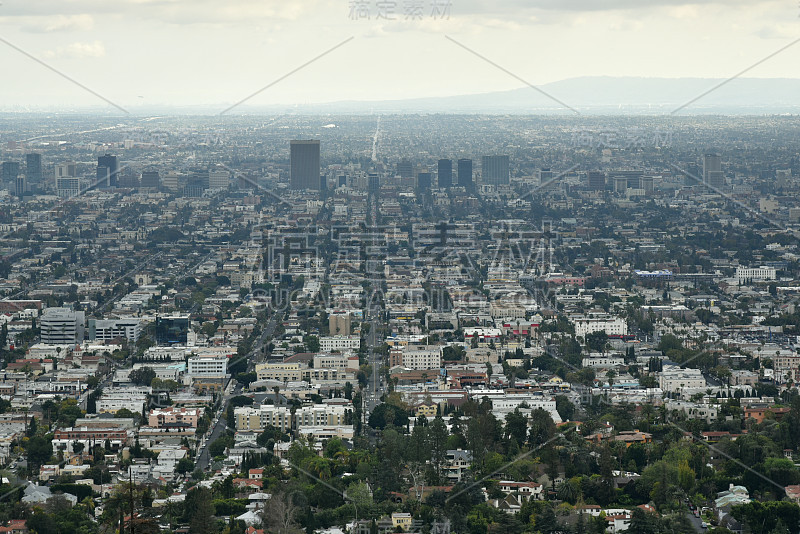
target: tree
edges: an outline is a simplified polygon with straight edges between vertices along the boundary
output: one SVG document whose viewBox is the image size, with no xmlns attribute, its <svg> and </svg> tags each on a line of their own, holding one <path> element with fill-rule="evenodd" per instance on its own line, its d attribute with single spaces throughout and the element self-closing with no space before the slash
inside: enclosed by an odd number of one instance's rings
<svg viewBox="0 0 800 534">
<path fill-rule="evenodd" d="M 520 447 L 526 442 L 527 436 L 527 428 L 528 422 L 527 418 L 524 414 L 520 413 L 519 409 L 515 409 L 515 411 L 507 414 L 505 421 L 505 431 L 506 437 L 515 441 L 518 447 Z"/>
<path fill-rule="evenodd" d="M 204 534 L 213 534 L 217 532 L 217 525 L 213 518 L 214 507 L 212 501 L 212 494 L 210 489 L 200 486 L 196 486 L 187 493 L 185 504 L 185 508 L 188 513 L 189 524 L 191 533 Z"/>
<path fill-rule="evenodd" d="M 640 508 L 636 507 L 631 511 L 631 521 L 627 532 L 631 534 L 652 534 L 660 531 L 660 526 L 658 518 Z"/>
<path fill-rule="evenodd" d="M 314 335 L 308 335 L 304 337 L 303 341 L 305 345 L 309 352 L 316 353 L 320 351 L 320 344 L 319 337 Z"/>
<path fill-rule="evenodd" d="M 34 436 L 27 442 L 27 458 L 30 463 L 37 467 L 47 463 L 53 455 L 53 447 L 49 439 L 42 436 Z"/>
<path fill-rule="evenodd" d="M 537 408 L 531 412 L 530 421 L 530 431 L 529 438 L 531 446 L 540 446 L 552 439 L 556 432 L 556 427 L 554 422 L 549 413 L 541 408 Z"/>
<path fill-rule="evenodd" d="M 298 519 L 301 509 L 301 503 L 302 495 L 299 491 L 288 489 L 285 492 L 273 494 L 267 505 L 263 511 L 262 520 L 265 526 L 265 531 L 277 534 L 300 534 L 304 531 L 299 527 Z"/>
<path fill-rule="evenodd" d="M 586 335 L 586 344 L 590 351 L 597 352 L 604 352 L 608 341 L 608 334 L 603 330 L 601 331 L 591 332 Z"/>
<path fill-rule="evenodd" d="M 370 427 L 383 430 L 387 425 L 393 425 L 397 427 L 404 427 L 408 425 L 408 412 L 400 407 L 392 405 L 386 403 L 382 403 L 375 408 L 370 415 L 369 420 Z"/>
<path fill-rule="evenodd" d="M 179 474 L 185 474 L 191 472 L 194 468 L 195 465 L 193 460 L 188 457 L 183 457 L 177 464 L 176 469 Z"/>
<path fill-rule="evenodd" d="M 569 400 L 566 396 L 562 395 L 558 395 L 555 397 L 556 405 L 556 409 L 563 422 L 566 421 L 572 420 L 575 410 L 575 406 Z"/>
<path fill-rule="evenodd" d="M 142 367 L 131 371 L 129 376 L 129 380 L 136 385 L 147 386 L 149 387 L 156 376 L 155 371 L 150 367 Z"/>
</svg>

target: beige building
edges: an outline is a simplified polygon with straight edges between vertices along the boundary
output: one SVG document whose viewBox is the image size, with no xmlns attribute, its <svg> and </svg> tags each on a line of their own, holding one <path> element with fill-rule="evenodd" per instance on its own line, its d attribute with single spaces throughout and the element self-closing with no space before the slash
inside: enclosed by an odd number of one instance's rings
<svg viewBox="0 0 800 534">
<path fill-rule="evenodd" d="M 268 426 L 272 426 L 284 432 L 290 431 L 292 427 L 290 408 L 283 406 L 263 405 L 258 408 L 249 407 L 249 406 L 235 408 L 234 411 L 237 431 L 260 431 Z"/>
<path fill-rule="evenodd" d="M 352 321 L 350 312 L 338 311 L 333 311 L 329 316 L 329 331 L 332 336 L 343 335 L 348 336 L 351 332 Z"/>
</svg>

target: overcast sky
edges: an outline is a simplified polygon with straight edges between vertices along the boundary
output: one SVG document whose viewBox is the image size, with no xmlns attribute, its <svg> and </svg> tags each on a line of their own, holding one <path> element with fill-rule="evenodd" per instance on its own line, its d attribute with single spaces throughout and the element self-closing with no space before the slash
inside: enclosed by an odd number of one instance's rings
<svg viewBox="0 0 800 534">
<path fill-rule="evenodd" d="M 375 0 L 354 2 L 343 0 L 2 0 L 0 7 L 0 37 L 125 108 L 147 105 L 209 105 L 225 109 L 352 36 L 350 41 L 252 98 L 248 103 L 259 106 L 351 100 L 377 100 L 476 93 L 518 88 L 523 84 L 446 39 L 447 35 L 533 84 L 543 84 L 577 76 L 729 77 L 800 37 L 800 5 L 797 0 L 736 0 L 691 2 L 669 0 Z M 0 106 L 111 107 L 97 97 L 62 78 L 6 44 L 0 43 Z M 755 68 L 746 76 L 800 78 L 800 43 Z M 396 20 L 377 19 L 384 3 L 383 14 Z"/>
</svg>

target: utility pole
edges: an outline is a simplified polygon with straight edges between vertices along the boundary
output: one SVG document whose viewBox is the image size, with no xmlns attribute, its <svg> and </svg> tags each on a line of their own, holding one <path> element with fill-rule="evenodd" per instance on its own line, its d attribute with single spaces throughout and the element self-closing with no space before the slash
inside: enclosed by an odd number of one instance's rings
<svg viewBox="0 0 800 534">
<path fill-rule="evenodd" d="M 134 505 L 134 496 L 132 478 L 132 466 L 129 466 L 129 481 L 130 503 L 130 534 L 134 534 L 134 514 L 135 510 Z"/>
</svg>

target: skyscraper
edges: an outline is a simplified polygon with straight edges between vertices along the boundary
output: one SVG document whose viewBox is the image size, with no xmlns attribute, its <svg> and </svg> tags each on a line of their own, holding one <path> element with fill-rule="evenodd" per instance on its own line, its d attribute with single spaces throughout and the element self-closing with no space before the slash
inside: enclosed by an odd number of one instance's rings
<svg viewBox="0 0 800 534">
<path fill-rule="evenodd" d="M 591 171 L 587 173 L 588 187 L 594 190 L 601 190 L 605 189 L 606 183 L 606 178 L 604 173 L 599 171 Z"/>
<path fill-rule="evenodd" d="M 292 140 L 290 143 L 290 188 L 296 190 L 320 190 L 321 183 L 320 176 L 320 140 Z"/>
<path fill-rule="evenodd" d="M 417 178 L 417 188 L 421 190 L 426 190 L 431 188 L 432 180 L 431 173 L 427 172 L 419 172 Z"/>
<path fill-rule="evenodd" d="M 377 193 L 380 189 L 380 177 L 378 173 L 368 173 L 368 191 L 372 193 Z"/>
<path fill-rule="evenodd" d="M 97 176 L 97 186 L 102 188 L 107 187 L 116 187 L 119 170 L 117 157 L 106 153 L 106 155 L 98 157 Z"/>
<path fill-rule="evenodd" d="M 703 166 L 703 184 L 713 188 L 719 188 L 724 186 L 725 182 L 723 173 L 721 169 L 721 158 L 719 154 L 715 153 L 708 153 L 704 155 Z"/>
<path fill-rule="evenodd" d="M 15 191 L 17 197 L 22 198 L 27 191 L 27 178 L 23 175 L 18 175 L 15 181 Z"/>
<path fill-rule="evenodd" d="M 505 155 L 496 155 L 492 156 L 482 156 L 482 183 L 486 185 L 505 185 L 509 184 L 509 156 Z"/>
<path fill-rule="evenodd" d="M 141 177 L 141 188 L 150 188 L 155 189 L 159 188 L 160 184 L 160 179 L 159 172 L 151 170 L 152 171 L 143 171 Z"/>
<path fill-rule="evenodd" d="M 473 163 L 471 159 L 459 159 L 457 165 L 457 173 L 458 185 L 467 189 L 471 189 L 473 185 Z"/>
<path fill-rule="evenodd" d="M 438 162 L 438 188 L 450 188 L 452 185 L 452 160 L 448 159 L 440 159 Z"/>
<path fill-rule="evenodd" d="M 20 166 L 19 162 L 10 161 L 6 161 L 2 163 L 2 170 L 0 174 L 2 178 L 2 184 L 13 184 L 20 171 Z"/>
<path fill-rule="evenodd" d="M 26 154 L 26 176 L 29 184 L 33 185 L 42 183 L 42 163 L 41 154 L 35 153 Z"/>
<path fill-rule="evenodd" d="M 413 178 L 413 165 L 411 161 L 407 160 L 403 160 L 397 163 L 397 174 L 403 178 Z"/>
</svg>

